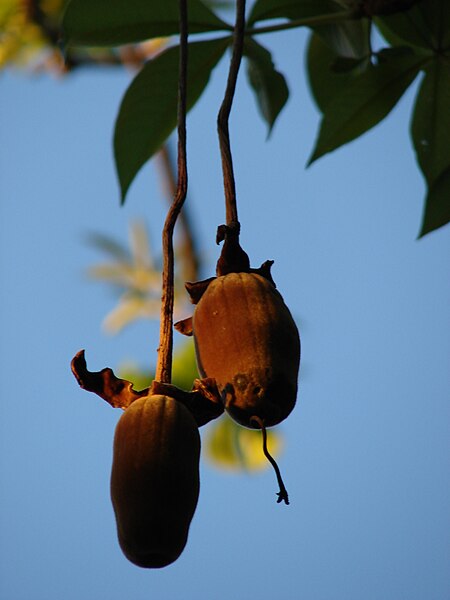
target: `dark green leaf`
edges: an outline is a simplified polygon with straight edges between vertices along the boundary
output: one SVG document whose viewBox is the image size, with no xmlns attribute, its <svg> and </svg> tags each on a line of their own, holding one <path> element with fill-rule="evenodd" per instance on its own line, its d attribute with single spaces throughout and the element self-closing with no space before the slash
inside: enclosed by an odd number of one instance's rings
<svg viewBox="0 0 450 600">
<path fill-rule="evenodd" d="M 416 100 L 411 128 L 412 136 L 418 162 L 426 178 L 429 185 L 445 170 L 450 166 L 450 65 L 437 58 L 427 68 Z"/>
<path fill-rule="evenodd" d="M 421 230 L 419 238 L 430 232 L 450 222 L 450 167 L 432 184 L 427 196 L 426 205 Z"/>
<path fill-rule="evenodd" d="M 130 185 L 139 170 L 160 147 L 176 126 L 177 112 L 177 90 L 179 51 L 177 46 L 169 49 L 147 63 L 133 81 L 126 92 L 121 104 L 115 127 L 114 146 L 116 165 L 121 188 L 123 202 Z M 192 107 L 201 95 L 207 84 L 212 70 L 223 55 L 231 38 L 222 38 L 209 41 L 189 43 L 188 79 L 188 110 Z"/>
<path fill-rule="evenodd" d="M 375 53 L 376 59 L 378 63 L 380 63 L 391 60 L 394 58 L 401 56 L 414 54 L 413 49 L 408 46 L 397 46 L 395 47 L 391 47 L 383 48 Z"/>
<path fill-rule="evenodd" d="M 179 33 L 179 13 L 177 0 L 166 0 L 160 1 L 146 0 L 71 0 L 63 17 L 63 28 L 65 44 L 91 46 L 115 46 L 142 41 L 152 38 L 168 36 Z M 233 29 L 220 19 L 199 0 L 188 0 L 189 32 L 194 33 Z"/>
<path fill-rule="evenodd" d="M 331 63 L 331 70 L 335 73 L 347 73 L 355 69 L 360 66 L 362 62 L 366 60 L 365 58 L 357 59 L 358 58 L 338 57 Z"/>
<path fill-rule="evenodd" d="M 450 47 L 450 0 L 423 0 L 415 5 L 409 10 L 380 18 L 376 20 L 380 30 L 389 43 L 395 45 L 405 43 L 430 50 L 441 51 Z"/>
<path fill-rule="evenodd" d="M 370 25 L 368 19 L 362 19 L 358 20 L 347 20 L 337 23 L 313 28 L 330 47 L 337 56 L 346 58 L 361 59 L 370 57 L 371 49 L 369 43 L 369 29 Z"/>
<path fill-rule="evenodd" d="M 369 69 L 349 82 L 347 86 L 326 105 L 317 142 L 308 164 L 329 152 L 358 137 L 377 124 L 389 113 L 418 74 L 423 59 L 415 56 L 405 56 L 392 59 Z"/>
<path fill-rule="evenodd" d="M 245 39 L 244 52 L 247 59 L 247 72 L 249 81 L 255 93 L 258 105 L 262 115 L 268 125 L 268 134 L 270 134 L 275 121 L 285 104 L 289 96 L 289 91 L 284 76 L 275 69 L 270 52 L 262 46 L 252 39 Z"/>
<path fill-rule="evenodd" d="M 342 13 L 345 9 L 337 2 L 333 0 L 257 0 L 253 6 L 248 21 L 249 26 L 257 21 L 277 18 L 296 19 L 311 18 L 338 12 Z"/>
<path fill-rule="evenodd" d="M 309 88 L 319 109 L 324 112 L 327 106 L 340 92 L 346 88 L 351 80 L 356 76 L 354 71 L 337 73 L 331 70 L 337 56 L 322 39 L 317 33 L 313 33 L 310 38 L 307 51 L 307 71 L 309 82 Z"/>
</svg>

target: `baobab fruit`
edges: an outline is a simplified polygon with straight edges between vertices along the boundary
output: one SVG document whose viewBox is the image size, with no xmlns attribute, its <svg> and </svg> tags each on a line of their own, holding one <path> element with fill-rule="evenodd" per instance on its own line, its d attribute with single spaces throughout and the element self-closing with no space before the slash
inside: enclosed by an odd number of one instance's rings
<svg viewBox="0 0 450 600">
<path fill-rule="evenodd" d="M 128 407 L 119 420 L 115 431 L 111 480 L 111 497 L 116 519 L 119 542 L 122 550 L 127 558 L 138 566 L 146 568 L 159 568 L 169 565 L 179 557 L 187 542 L 189 528 L 197 504 L 199 492 L 199 472 L 200 438 L 195 420 L 187 408 L 172 398 L 164 395 L 150 395 L 135 401 Z"/>
<path fill-rule="evenodd" d="M 258 274 L 240 272 L 220 276 L 209 282 L 197 303 L 192 320 L 192 328 L 199 371 L 203 377 L 214 378 L 226 410 L 234 420 L 242 425 L 253 428 L 257 427 L 256 421 L 252 421 L 252 417 L 257 417 L 268 427 L 278 424 L 288 416 L 296 403 L 298 374 L 300 361 L 300 340 L 297 327 L 281 295 L 269 279 Z"/>
</svg>

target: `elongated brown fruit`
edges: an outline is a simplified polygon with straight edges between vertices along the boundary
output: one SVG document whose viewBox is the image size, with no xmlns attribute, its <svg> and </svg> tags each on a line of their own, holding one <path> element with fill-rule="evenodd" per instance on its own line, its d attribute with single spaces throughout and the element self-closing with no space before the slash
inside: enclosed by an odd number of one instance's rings
<svg viewBox="0 0 450 600">
<path fill-rule="evenodd" d="M 198 500 L 199 490 L 199 470 L 200 438 L 195 421 L 188 409 L 172 398 L 160 395 L 153 395 L 135 400 L 121 417 L 116 427 L 111 482 L 111 496 L 116 518 L 119 542 L 126 557 L 137 566 L 148 568 L 159 568 L 168 565 L 177 559 L 186 545 L 189 528 Z"/>
<path fill-rule="evenodd" d="M 300 361 L 300 339 L 296 325 L 282 297 L 273 284 L 266 278 L 254 273 L 232 273 L 216 278 L 210 283 L 198 302 L 193 315 L 193 332 L 199 370 L 203 377 L 215 378 L 216 382 L 227 412 L 239 423 L 248 427 L 256 427 L 250 420 L 253 415 L 262 419 L 266 427 L 277 424 L 287 417 L 296 403 L 298 373 Z"/>
</svg>

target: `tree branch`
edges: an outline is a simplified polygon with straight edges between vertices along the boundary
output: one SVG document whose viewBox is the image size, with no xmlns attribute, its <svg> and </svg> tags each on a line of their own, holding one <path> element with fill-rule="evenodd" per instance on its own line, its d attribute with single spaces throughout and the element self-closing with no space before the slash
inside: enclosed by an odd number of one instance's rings
<svg viewBox="0 0 450 600">
<path fill-rule="evenodd" d="M 177 190 L 173 201 L 167 215 L 162 234 L 163 258 L 163 272 L 160 329 L 160 344 L 158 350 L 158 357 L 155 380 L 164 383 L 171 383 L 173 335 L 174 276 L 174 264 L 173 233 L 176 221 L 186 197 L 188 180 L 187 171 L 186 148 L 186 112 L 188 40 L 187 0 L 179 0 L 180 28 L 179 86 L 178 93 L 178 158 L 177 162 L 178 172 Z"/>
</svg>

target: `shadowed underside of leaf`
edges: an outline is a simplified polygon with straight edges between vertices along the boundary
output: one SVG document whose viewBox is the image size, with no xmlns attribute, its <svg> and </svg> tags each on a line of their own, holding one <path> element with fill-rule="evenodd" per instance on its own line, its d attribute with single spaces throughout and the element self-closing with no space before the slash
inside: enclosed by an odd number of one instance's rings
<svg viewBox="0 0 450 600">
<path fill-rule="evenodd" d="M 427 197 L 421 230 L 419 236 L 420 237 L 450 222 L 450 168 L 448 168 L 430 187 Z"/>
<path fill-rule="evenodd" d="M 355 71 L 339 72 L 333 71 L 331 68 L 337 56 L 316 32 L 310 36 L 307 52 L 307 72 L 309 84 L 309 88 L 319 109 L 323 113 L 328 105 L 333 99 L 336 96 L 346 88 L 351 80 L 355 77 Z"/>
<path fill-rule="evenodd" d="M 375 21 L 387 41 L 394 45 L 408 44 L 430 50 L 441 51 L 450 47 L 450 2 L 446 0 L 421 0 L 409 10 L 380 18 Z"/>
<path fill-rule="evenodd" d="M 318 27 L 314 27 L 314 31 L 324 40 L 335 54 L 340 57 L 359 59 L 370 56 L 371 49 L 369 42 L 370 37 L 369 34 L 370 24 L 368 19 L 351 19 L 337 23 Z"/>
<path fill-rule="evenodd" d="M 389 60 L 369 69 L 354 79 L 326 106 L 317 141 L 308 165 L 327 153 L 351 141 L 366 132 L 380 122 L 392 109 L 417 75 L 423 62 L 423 58 L 412 55 L 393 57 Z"/>
<path fill-rule="evenodd" d="M 247 73 L 249 81 L 255 93 L 258 105 L 262 115 L 268 126 L 268 135 L 269 135 L 277 118 L 285 104 L 289 96 L 289 91 L 284 76 L 275 69 L 270 52 L 262 46 L 252 39 L 245 39 L 244 52 L 247 59 Z"/>
<path fill-rule="evenodd" d="M 167 50 L 146 64 L 133 81 L 126 92 L 121 104 L 115 126 L 114 141 L 115 158 L 123 202 L 130 185 L 139 170 L 158 150 L 176 126 L 177 113 L 178 70 L 179 47 L 175 46 Z M 194 105 L 207 85 L 211 72 L 224 53 L 229 43 L 230 37 L 210 41 L 198 42 L 189 44 L 188 80 L 187 102 L 188 110 Z"/>
<path fill-rule="evenodd" d="M 152 38 L 169 36 L 179 33 L 179 9 L 177 0 L 166 0 L 162 1 L 148 0 L 85 0 L 72 0 L 68 6 L 63 19 L 63 31 L 66 45 L 96 46 L 116 46 L 138 42 Z M 210 31 L 233 30 L 230 26 L 219 18 L 199 0 L 188 0 L 189 33 L 198 33 Z"/>
<path fill-rule="evenodd" d="M 430 186 L 450 165 L 450 66 L 438 57 L 427 68 L 416 100 L 411 129 L 417 160 Z"/>
</svg>

